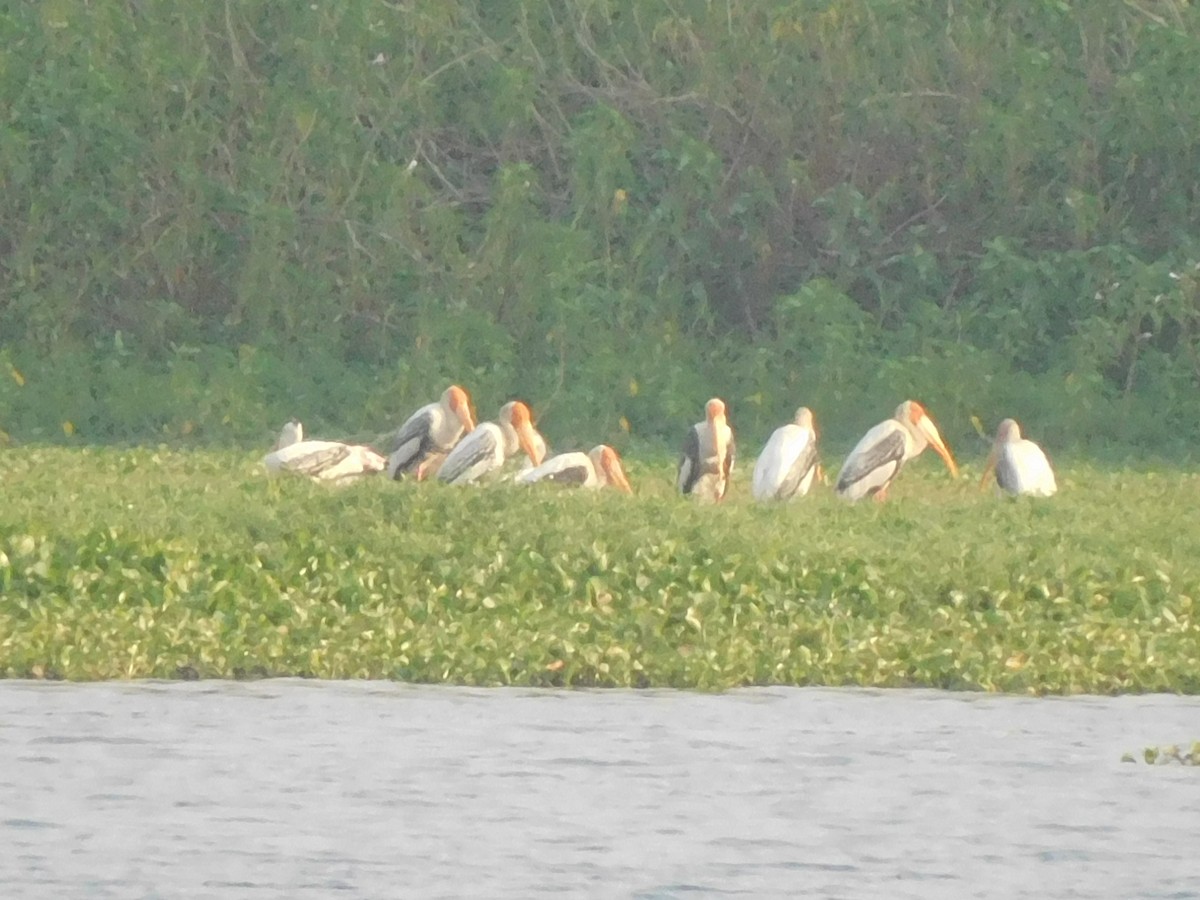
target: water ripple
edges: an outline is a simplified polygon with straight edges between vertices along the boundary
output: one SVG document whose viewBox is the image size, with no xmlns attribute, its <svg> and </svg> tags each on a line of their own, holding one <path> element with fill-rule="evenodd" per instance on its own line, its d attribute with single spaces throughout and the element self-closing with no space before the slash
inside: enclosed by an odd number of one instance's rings
<svg viewBox="0 0 1200 900">
<path fill-rule="evenodd" d="M 52 822 L 30 819 L 7 819 L 0 821 L 0 825 L 7 827 L 19 829 L 57 829 L 62 827 L 59 824 Z"/>
</svg>

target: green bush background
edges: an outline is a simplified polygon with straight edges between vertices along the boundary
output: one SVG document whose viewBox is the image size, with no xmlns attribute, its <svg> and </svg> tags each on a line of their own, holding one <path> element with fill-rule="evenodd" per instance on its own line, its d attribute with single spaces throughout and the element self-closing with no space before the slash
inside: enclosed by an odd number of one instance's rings
<svg viewBox="0 0 1200 900">
<path fill-rule="evenodd" d="M 802 401 L 815 408 L 826 435 L 848 440 L 909 395 L 927 401 L 952 442 L 1009 414 L 1050 447 L 1178 454 L 1200 436 L 1199 11 L 1185 0 L 931 4 L 909 0 L 580 0 L 493 0 L 440 4 L 385 0 L 290 4 L 253 0 L 48 0 L 6 6 L 0 26 L 0 440 L 262 442 L 286 416 L 302 415 L 313 430 L 363 434 L 387 429 L 453 379 L 469 386 L 484 417 L 511 394 L 529 397 L 557 442 L 674 441 L 710 394 L 724 395 L 743 435 L 764 435 Z"/>
</svg>

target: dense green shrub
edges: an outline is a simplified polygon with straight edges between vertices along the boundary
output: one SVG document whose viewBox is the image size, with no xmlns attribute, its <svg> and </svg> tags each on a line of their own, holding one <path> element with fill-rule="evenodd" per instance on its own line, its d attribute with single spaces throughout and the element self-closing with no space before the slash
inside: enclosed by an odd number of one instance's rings
<svg viewBox="0 0 1200 900">
<path fill-rule="evenodd" d="M 248 440 L 293 412 L 342 430 L 382 429 L 454 378 L 474 388 L 483 412 L 513 393 L 530 397 L 560 438 L 633 435 L 670 440 L 710 394 L 723 393 L 746 430 L 763 434 L 803 399 L 847 435 L 916 392 L 936 410 L 953 440 L 1011 413 L 1060 443 L 1171 449 L 1198 435 L 1197 190 L 1197 7 L 1180 1 L 934 5 L 908 0 L 681 2 L 502 0 L 436 6 L 364 0 L 292 6 L 249 0 L 174 5 L 144 0 L 45 1 L 0 11 L 0 349 L 0 429 L 20 439 L 61 435 L 65 421 L 88 439 L 145 438 L 153 434 Z"/>
</svg>

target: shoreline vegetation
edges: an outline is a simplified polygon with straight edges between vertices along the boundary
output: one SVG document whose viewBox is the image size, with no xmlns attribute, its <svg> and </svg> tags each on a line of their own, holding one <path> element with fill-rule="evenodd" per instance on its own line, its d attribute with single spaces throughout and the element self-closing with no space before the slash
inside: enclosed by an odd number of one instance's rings
<svg viewBox="0 0 1200 900">
<path fill-rule="evenodd" d="M 662 687 L 720 690 L 746 685 L 864 685 L 1035 693 L 1200 692 L 1200 556 L 1190 523 L 1200 500 L 1200 475 L 1180 470 L 1132 471 L 1059 463 L 1061 492 L 1053 499 L 1005 498 L 976 487 L 983 454 L 954 482 L 929 458 L 907 466 L 886 504 L 844 504 L 824 484 L 794 504 L 762 505 L 750 501 L 747 461 L 736 472 L 729 499 L 719 506 L 689 502 L 674 492 L 672 459 L 649 456 L 626 459 L 635 496 L 496 484 L 472 490 L 371 478 L 338 490 L 297 478 L 268 479 L 255 455 L 242 452 L 24 446 L 0 452 L 0 675 L 71 680 L 296 676 L 483 685 Z"/>
</svg>

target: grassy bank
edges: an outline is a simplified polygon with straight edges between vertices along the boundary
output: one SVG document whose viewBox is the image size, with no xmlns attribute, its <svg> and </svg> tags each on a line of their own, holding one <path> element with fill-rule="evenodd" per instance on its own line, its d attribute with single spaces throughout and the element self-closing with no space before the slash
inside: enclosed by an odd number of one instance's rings
<svg viewBox="0 0 1200 900">
<path fill-rule="evenodd" d="M 1102 471 L 1078 464 L 1060 472 L 1061 495 L 1047 502 L 1008 501 L 976 491 L 970 471 L 957 483 L 925 458 L 906 470 L 887 505 L 846 506 L 825 490 L 792 506 L 764 508 L 750 503 L 744 469 L 729 503 L 700 507 L 673 495 L 670 461 L 630 461 L 634 498 L 498 486 L 475 490 L 372 481 L 341 490 L 262 476 L 255 454 L 154 450 L 16 448 L 0 455 L 0 674 L 77 679 L 304 674 L 332 678 L 380 678 L 473 684 L 672 686 L 716 689 L 749 684 L 851 684 L 1045 692 L 1200 691 L 1200 555 L 1192 522 L 1200 496 L 1200 476 L 1176 471 Z"/>
</svg>

